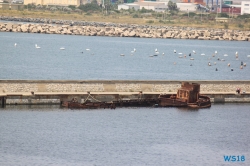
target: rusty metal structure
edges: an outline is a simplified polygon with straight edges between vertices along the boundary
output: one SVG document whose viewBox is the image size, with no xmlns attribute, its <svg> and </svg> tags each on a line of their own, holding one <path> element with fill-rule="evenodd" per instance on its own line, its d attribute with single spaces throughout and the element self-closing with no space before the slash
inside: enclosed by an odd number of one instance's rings
<svg viewBox="0 0 250 166">
<path fill-rule="evenodd" d="M 200 84 L 194 83 L 183 82 L 181 85 L 181 88 L 179 88 L 176 95 L 164 95 L 164 94 L 159 96 L 159 101 L 160 101 L 159 105 L 163 107 L 170 106 L 183 107 L 185 106 L 195 108 L 206 108 L 211 107 L 211 103 L 210 98 L 206 96 L 200 95 Z"/>
<path fill-rule="evenodd" d="M 84 103 L 79 103 L 76 98 L 74 98 L 70 101 L 61 103 L 63 107 L 74 108 L 90 109 L 103 108 L 109 108 L 114 109 L 117 107 L 150 107 L 154 106 L 161 107 L 181 107 L 202 108 L 206 108 L 211 107 L 211 102 L 209 97 L 202 95 L 200 95 L 200 84 L 194 83 L 183 82 L 181 85 L 181 88 L 178 89 L 177 94 L 162 94 L 157 98 L 141 98 L 142 92 L 139 92 L 139 94 L 138 99 L 123 100 L 119 100 L 108 102 L 102 102 L 100 101 L 96 102 L 92 102 L 86 99 Z M 88 95 L 90 96 L 94 99 L 90 94 Z"/>
</svg>

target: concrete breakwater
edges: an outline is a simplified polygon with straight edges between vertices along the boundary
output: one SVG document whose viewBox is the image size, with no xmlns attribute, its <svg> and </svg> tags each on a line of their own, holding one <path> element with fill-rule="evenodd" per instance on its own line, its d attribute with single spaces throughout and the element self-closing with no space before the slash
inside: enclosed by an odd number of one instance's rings
<svg viewBox="0 0 250 166">
<path fill-rule="evenodd" d="M 198 28 L 184 27 L 162 26 L 141 25 L 127 24 L 103 23 L 97 22 L 93 22 L 77 21 L 75 22 L 67 20 L 56 20 L 33 18 L 20 18 L 8 17 L 0 16 L 0 20 L 11 21 L 17 21 L 23 23 L 11 22 L 0 22 L 0 31 L 5 32 L 12 32 L 35 33 L 54 34 L 73 35 L 96 36 L 105 36 L 128 37 L 153 38 L 185 39 L 213 40 L 223 40 L 246 41 L 250 41 L 250 31 L 231 30 L 223 29 L 212 29 Z"/>
<path fill-rule="evenodd" d="M 178 88 L 180 88 L 182 81 L 124 81 L 104 81 L 100 80 L 86 81 L 73 81 L 47 80 L 49 81 L 37 80 L 0 80 L 0 101 L 5 100 L 6 104 L 59 104 L 63 101 L 67 101 L 75 97 L 79 99 L 78 101 L 84 101 L 90 93 L 95 99 L 102 101 L 112 101 L 120 99 L 133 99 L 138 98 L 139 92 L 143 93 L 143 97 L 150 98 L 157 98 L 159 94 L 176 94 Z M 187 81 L 191 83 L 200 83 L 200 93 L 210 96 L 212 102 L 250 102 L 250 81 Z M 241 88 L 241 94 L 236 94 L 236 88 Z"/>
</svg>

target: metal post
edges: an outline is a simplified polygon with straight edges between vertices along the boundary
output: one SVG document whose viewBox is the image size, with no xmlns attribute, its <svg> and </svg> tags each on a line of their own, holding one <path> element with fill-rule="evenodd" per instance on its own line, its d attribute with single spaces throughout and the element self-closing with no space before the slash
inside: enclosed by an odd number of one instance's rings
<svg viewBox="0 0 250 166">
<path fill-rule="evenodd" d="M 232 8 L 232 20 L 233 18 L 233 6 Z"/>
</svg>

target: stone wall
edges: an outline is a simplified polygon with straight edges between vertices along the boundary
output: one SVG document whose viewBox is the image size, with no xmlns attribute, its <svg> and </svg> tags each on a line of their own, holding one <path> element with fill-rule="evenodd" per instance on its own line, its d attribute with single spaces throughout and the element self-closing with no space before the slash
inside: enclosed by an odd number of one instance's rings
<svg viewBox="0 0 250 166">
<path fill-rule="evenodd" d="M 23 93 L 25 92 L 30 93 L 31 91 L 36 92 L 49 92 L 53 93 L 54 92 L 137 92 L 141 91 L 146 92 L 158 92 L 162 93 L 171 92 L 175 93 L 181 85 L 181 81 L 120 81 L 88 81 L 57 81 L 53 80 L 49 81 L 31 80 L 33 81 L 23 80 L 0 80 L 0 94 L 15 93 Z M 193 83 L 197 83 L 201 84 L 200 89 L 201 93 L 226 92 L 235 92 L 236 88 L 241 88 L 241 90 L 246 92 L 250 92 L 250 81 L 187 81 Z"/>
<path fill-rule="evenodd" d="M 128 37 L 153 38 L 158 38 L 181 39 L 188 39 L 211 40 L 227 40 L 246 41 L 250 41 L 250 31 L 229 30 L 225 29 L 211 29 L 199 28 L 183 27 L 161 26 L 137 25 L 119 24 L 109 23 L 87 22 L 75 22 L 55 20 L 37 19 L 8 18 L 0 17 L 0 20 L 17 21 L 21 21 L 36 22 L 38 23 L 26 23 L 0 22 L 0 31 L 5 32 L 12 32 L 35 33 L 54 34 L 73 35 L 96 36 L 105 36 Z"/>
</svg>

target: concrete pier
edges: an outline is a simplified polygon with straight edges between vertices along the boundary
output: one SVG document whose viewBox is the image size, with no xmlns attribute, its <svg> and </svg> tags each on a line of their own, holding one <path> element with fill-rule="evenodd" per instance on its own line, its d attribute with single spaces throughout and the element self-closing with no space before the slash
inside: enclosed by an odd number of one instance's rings
<svg viewBox="0 0 250 166">
<path fill-rule="evenodd" d="M 157 98 L 161 94 L 176 94 L 178 89 L 183 81 L 154 81 L 114 80 L 108 81 L 104 80 L 31 80 L 0 80 L 0 102 L 2 107 L 6 105 L 15 105 L 25 104 L 29 105 L 42 104 L 59 104 L 65 101 L 71 100 L 74 97 L 82 102 L 88 98 L 93 101 L 111 101 L 123 99 L 124 100 L 143 98 Z M 200 94 L 206 95 L 210 97 L 212 102 L 218 103 L 219 102 L 225 103 L 230 102 L 246 102 L 250 103 L 250 81 L 194 81 L 190 80 L 185 82 L 200 83 Z M 242 89 L 240 94 L 236 94 L 236 88 Z"/>
</svg>

